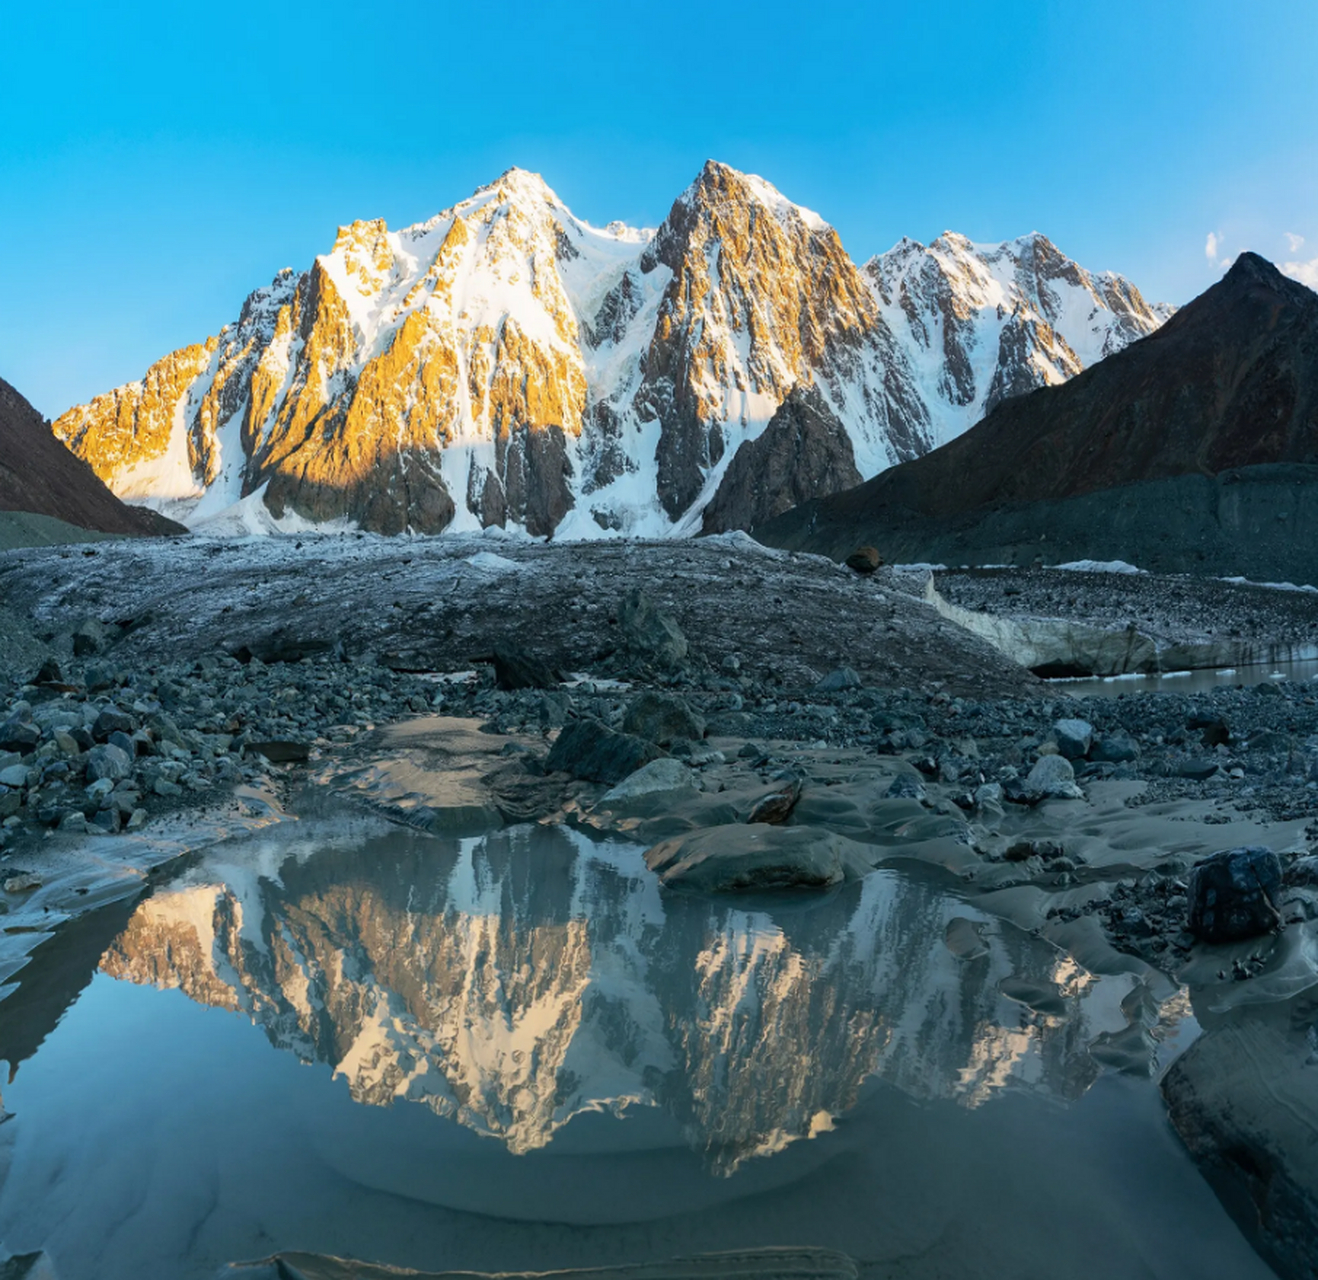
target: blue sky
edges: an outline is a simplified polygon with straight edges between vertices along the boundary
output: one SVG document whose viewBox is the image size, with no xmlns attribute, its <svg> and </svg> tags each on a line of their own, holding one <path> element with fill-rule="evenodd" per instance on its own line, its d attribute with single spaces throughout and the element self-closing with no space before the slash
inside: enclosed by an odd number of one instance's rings
<svg viewBox="0 0 1318 1280">
<path fill-rule="evenodd" d="M 1085 266 L 1125 272 L 1152 298 L 1182 303 L 1207 286 L 1243 246 L 1318 277 L 1318 3 L 1202 0 L 949 0 L 940 6 L 879 3 L 570 4 L 284 3 L 231 7 L 71 2 L 11 8 L 5 15 L 0 144 L 0 372 L 49 416 L 143 372 L 150 361 L 235 319 L 243 297 L 286 264 L 301 268 L 330 247 L 338 223 L 378 215 L 399 227 L 440 211 L 513 164 L 540 172 L 580 217 L 655 225 L 708 156 L 760 174 L 834 224 L 855 260 L 886 249 L 904 233 L 926 241 L 946 228 L 993 241 L 1040 229 Z"/>
</svg>

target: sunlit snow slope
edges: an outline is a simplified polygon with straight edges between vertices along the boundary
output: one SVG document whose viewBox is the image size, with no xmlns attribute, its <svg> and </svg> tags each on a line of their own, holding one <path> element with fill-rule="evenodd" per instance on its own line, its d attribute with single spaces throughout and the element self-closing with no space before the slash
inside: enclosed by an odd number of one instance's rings
<svg viewBox="0 0 1318 1280">
<path fill-rule="evenodd" d="M 1039 236 L 986 247 L 947 233 L 927 248 L 906 239 L 859 270 L 821 217 L 790 202 L 764 180 L 710 161 L 657 230 L 591 226 L 576 218 L 538 176 L 515 169 L 432 220 L 392 233 L 380 219 L 341 227 L 332 249 L 300 275 L 288 269 L 248 298 L 237 321 L 203 343 L 164 356 L 144 377 L 63 414 L 53 431 L 123 498 L 155 506 L 191 524 L 248 529 L 346 524 L 387 533 L 506 527 L 537 536 L 664 535 L 697 532 L 708 509 L 721 527 L 750 527 L 787 506 L 922 454 L 965 429 L 1003 397 L 1062 379 L 1157 327 L 1165 317 L 1119 276 L 1088 274 Z M 803 450 L 810 454 L 809 481 L 782 482 Z"/>
</svg>

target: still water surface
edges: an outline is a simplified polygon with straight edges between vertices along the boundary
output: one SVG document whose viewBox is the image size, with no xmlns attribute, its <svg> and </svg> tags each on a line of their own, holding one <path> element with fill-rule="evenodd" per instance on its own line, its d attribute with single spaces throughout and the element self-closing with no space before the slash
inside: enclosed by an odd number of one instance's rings
<svg viewBox="0 0 1318 1280">
<path fill-rule="evenodd" d="M 1215 670 L 1204 669 L 1138 676 L 1096 677 L 1081 679 L 1059 679 L 1047 681 L 1048 687 L 1075 697 L 1115 697 L 1124 694 L 1165 692 L 1176 694 L 1189 694 L 1209 692 L 1216 688 L 1229 688 L 1282 680 L 1304 683 L 1318 680 L 1318 660 L 1260 664 Z"/>
<path fill-rule="evenodd" d="M 390 828 L 288 826 L 221 847 L 111 923 L 92 976 L 60 1016 L 55 997 L 69 958 L 37 953 L 14 1000 L 0 1003 L 0 1052 L 11 1064 L 0 1127 L 0 1238 L 11 1250 L 48 1249 L 62 1279 L 212 1276 L 221 1265 L 286 1249 L 315 1250 L 431 1270 L 497 1271 L 615 1265 L 771 1244 L 829 1247 L 857 1259 L 862 1275 L 890 1277 L 1269 1277 L 1169 1131 L 1154 1082 L 1104 1071 L 1091 1051 L 1125 1029 L 1136 980 L 1089 974 L 1039 939 L 976 912 L 932 879 L 883 870 L 826 897 L 712 900 L 661 893 L 633 846 L 536 826 L 458 842 Z"/>
</svg>

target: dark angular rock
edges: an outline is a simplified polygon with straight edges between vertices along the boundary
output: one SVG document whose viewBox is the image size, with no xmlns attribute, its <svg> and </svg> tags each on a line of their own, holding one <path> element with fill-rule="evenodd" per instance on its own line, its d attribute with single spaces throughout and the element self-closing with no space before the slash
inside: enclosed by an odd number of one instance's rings
<svg viewBox="0 0 1318 1280">
<path fill-rule="evenodd" d="M 30 754 L 41 740 L 41 732 L 36 726 L 11 719 L 0 726 L 0 752 L 18 752 L 22 754 Z"/>
<path fill-rule="evenodd" d="M 272 763 L 290 763 L 303 762 L 309 759 L 309 745 L 304 742 L 285 740 L 250 741 L 245 746 L 248 752 L 259 754 Z"/>
<path fill-rule="evenodd" d="M 1090 759 L 1095 762 L 1122 763 L 1133 761 L 1139 758 L 1140 748 L 1134 739 L 1122 730 L 1095 739 L 1090 751 Z"/>
<path fill-rule="evenodd" d="M 74 657 L 85 657 L 99 653 L 105 642 L 106 632 L 104 627 L 97 619 L 86 619 L 71 633 Z"/>
<path fill-rule="evenodd" d="M 1219 718 L 1200 716 L 1192 716 L 1188 725 L 1189 729 L 1197 729 L 1201 731 L 1201 742 L 1204 747 L 1210 749 L 1220 745 L 1230 745 L 1231 735 L 1229 727 L 1225 721 Z"/>
<path fill-rule="evenodd" d="M 1215 854 L 1199 863 L 1191 872 L 1188 883 L 1189 908 L 1188 927 L 1200 940 L 1211 943 L 1222 943 L 1245 939 L 1267 933 L 1282 924 L 1276 905 L 1281 887 L 1281 866 L 1276 854 L 1265 847 L 1240 847 Z"/>
<path fill-rule="evenodd" d="M 526 689 L 554 689 L 561 683 L 560 674 L 532 655 L 499 643 L 494 647 L 490 659 L 494 668 L 496 687 L 506 691 Z"/>
<path fill-rule="evenodd" d="M 1079 719 L 1063 719 L 1056 722 L 1053 727 L 1053 732 L 1060 754 L 1070 761 L 1082 760 L 1090 751 L 1093 739 L 1093 727 L 1086 721 Z"/>
<path fill-rule="evenodd" d="M 582 719 L 567 725 L 560 733 L 545 761 L 545 771 L 567 773 L 579 779 L 615 785 L 644 765 L 664 755 L 655 744 L 630 734 L 615 732 L 596 720 Z"/>
<path fill-rule="evenodd" d="M 660 668 L 674 669 L 684 665 L 688 652 L 688 641 L 675 619 L 668 613 L 660 609 L 637 588 L 628 593 L 620 606 L 618 620 L 623 647 L 635 656 Z"/>
<path fill-rule="evenodd" d="M 108 736 L 107 743 L 116 746 L 126 753 L 131 759 L 137 755 L 137 747 L 133 738 L 121 730 L 117 730 Z"/>
<path fill-rule="evenodd" d="M 47 658 L 33 678 L 33 683 L 40 686 L 65 684 L 64 675 L 58 662 L 53 658 Z"/>
<path fill-rule="evenodd" d="M 97 718 L 92 727 L 92 737 L 99 742 L 106 742 L 112 734 L 117 732 L 130 735 L 136 730 L 136 723 L 131 715 L 115 707 L 107 707 Z"/>
<path fill-rule="evenodd" d="M 624 732 L 665 747 L 679 739 L 701 740 L 705 733 L 705 722 L 681 697 L 657 691 L 646 691 L 632 701 L 623 722 Z"/>
</svg>

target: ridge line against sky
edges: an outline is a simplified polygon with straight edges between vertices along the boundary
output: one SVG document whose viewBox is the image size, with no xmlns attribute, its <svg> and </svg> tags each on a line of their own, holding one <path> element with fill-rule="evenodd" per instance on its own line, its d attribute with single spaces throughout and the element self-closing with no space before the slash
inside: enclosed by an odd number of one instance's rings
<svg viewBox="0 0 1318 1280">
<path fill-rule="evenodd" d="M 676 5 L 635 15 L 589 0 L 568 7 L 507 3 L 492 24 L 483 10 L 448 4 L 286 3 L 266 8 L 253 28 L 218 25 L 214 14 L 144 0 L 125 14 L 78 0 L 7 15 L 0 186 L 0 372 L 48 416 L 143 374 L 150 362 L 235 320 L 244 297 L 285 265 L 304 270 L 349 220 L 383 216 L 392 229 L 434 216 L 514 165 L 540 173 L 579 218 L 656 226 L 708 157 L 760 175 L 834 225 L 857 263 L 908 235 L 926 243 L 948 228 L 985 243 L 1041 231 L 1082 266 L 1128 276 L 1151 301 L 1187 302 L 1248 247 L 1318 286 L 1318 4 L 1115 0 L 1103 6 L 1053 0 L 960 0 L 931 15 L 904 4 L 790 4 Z"/>
</svg>

